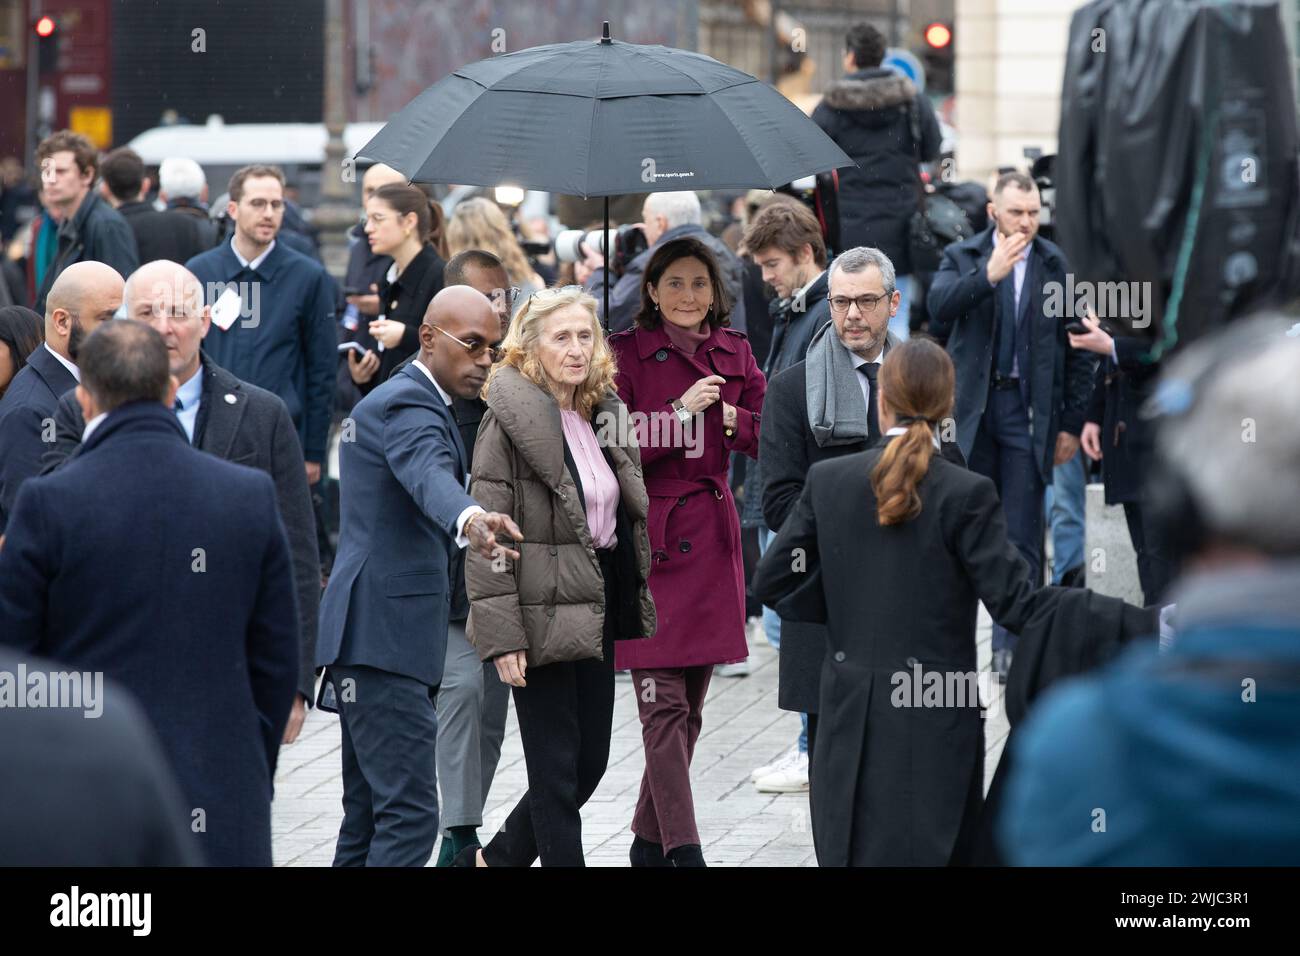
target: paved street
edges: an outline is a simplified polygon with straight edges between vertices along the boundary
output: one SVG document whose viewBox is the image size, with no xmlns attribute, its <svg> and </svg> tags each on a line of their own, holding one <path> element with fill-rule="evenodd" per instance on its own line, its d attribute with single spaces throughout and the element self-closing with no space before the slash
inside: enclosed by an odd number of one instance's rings
<svg viewBox="0 0 1300 956">
<path fill-rule="evenodd" d="M 777 653 L 765 643 L 752 648 L 754 672 L 747 678 L 713 678 L 704 713 L 704 725 L 692 771 L 698 822 L 707 863 L 719 866 L 815 866 L 806 794 L 759 794 L 748 779 L 752 769 L 782 754 L 792 745 L 800 729 L 798 716 L 777 709 Z M 340 738 L 337 717 L 311 711 L 298 743 L 281 750 L 273 811 L 273 846 L 276 865 L 329 866 L 341 817 Z M 631 681 L 618 682 L 609 769 L 583 813 L 583 832 L 588 866 L 627 866 L 631 820 L 643 767 L 641 735 Z M 489 799 L 481 836 L 486 842 L 527 787 L 525 765 L 512 707 L 500 764 Z M 986 787 L 1008 731 L 1005 717 L 998 705 L 987 724 Z M 978 654 L 982 670 L 989 666 L 989 626 L 982 611 Z"/>
</svg>

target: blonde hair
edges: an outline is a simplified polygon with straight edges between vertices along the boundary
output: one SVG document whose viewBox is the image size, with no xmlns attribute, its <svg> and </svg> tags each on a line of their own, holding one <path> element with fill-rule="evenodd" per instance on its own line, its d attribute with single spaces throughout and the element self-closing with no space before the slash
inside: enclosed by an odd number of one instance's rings
<svg viewBox="0 0 1300 956">
<path fill-rule="evenodd" d="M 596 299 L 575 285 L 543 290 L 530 296 L 511 323 L 508 333 L 501 346 L 505 353 L 501 361 L 494 365 L 480 394 L 485 400 L 497 372 L 504 366 L 514 367 L 526 378 L 550 392 L 549 383 L 537 354 L 537 346 L 546 320 L 554 313 L 569 306 L 578 305 L 588 311 L 594 334 L 593 351 L 586 378 L 575 391 L 573 407 L 585 417 L 590 417 L 593 408 L 613 390 L 617 369 L 613 353 L 609 348 L 597 317 Z"/>
<path fill-rule="evenodd" d="M 485 250 L 494 254 L 501 260 L 513 285 L 522 286 L 528 283 L 534 272 L 515 237 L 505 216 L 495 202 L 482 197 L 472 197 L 457 204 L 446 227 L 446 239 L 449 253 L 453 256 L 469 249 Z"/>
</svg>

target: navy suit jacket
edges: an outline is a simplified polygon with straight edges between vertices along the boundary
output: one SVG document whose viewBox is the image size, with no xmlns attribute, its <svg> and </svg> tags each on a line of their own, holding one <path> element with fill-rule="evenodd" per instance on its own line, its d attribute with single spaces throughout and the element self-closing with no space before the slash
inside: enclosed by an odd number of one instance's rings
<svg viewBox="0 0 1300 956">
<path fill-rule="evenodd" d="M 0 535 L 4 533 L 20 487 L 28 479 L 40 474 L 42 456 L 49 446 L 43 439 L 47 434 L 52 440 L 54 414 L 60 396 L 77 385 L 77 380 L 43 344 L 31 354 L 26 365 L 13 379 L 0 404 Z"/>
<path fill-rule="evenodd" d="M 1051 484 L 1056 438 L 1061 430 L 1077 436 L 1081 432 L 1091 394 L 1095 364 L 1091 353 L 1070 348 L 1065 328 L 1069 318 L 1048 315 L 1049 282 L 1064 291 L 1069 266 L 1060 248 L 1040 236 L 1032 241 L 1016 317 L 1016 344 L 1022 398 L 1030 411 L 1033 448 L 1043 482 Z M 931 333 L 946 343 L 956 371 L 955 417 L 958 443 L 964 456 L 970 457 L 988 399 L 996 347 L 996 286 L 989 284 L 986 268 L 993 249 L 993 225 L 981 233 L 947 247 L 927 297 Z M 1015 282 L 1012 273 L 1002 281 Z"/>
<path fill-rule="evenodd" d="M 270 476 L 192 449 L 173 411 L 156 402 L 136 402 L 111 412 L 64 468 L 23 484 L 0 556 L 0 639 L 24 653 L 39 654 L 81 671 L 100 671 L 135 695 L 157 733 L 186 800 L 184 823 L 196 832 L 207 862 L 216 865 L 269 865 L 271 861 L 270 808 L 276 755 L 297 686 L 299 662 L 297 612 L 289 553 Z"/>
<path fill-rule="evenodd" d="M 357 404 L 345 425 L 340 450 L 340 533 L 336 558 L 321 606 L 316 665 L 363 665 L 410 677 L 432 686 L 441 682 L 449 619 L 466 615 L 453 605 L 458 567 L 463 558 L 455 540 L 458 515 L 476 502 L 466 493 L 467 457 L 454 416 L 428 377 L 411 362 Z"/>
</svg>

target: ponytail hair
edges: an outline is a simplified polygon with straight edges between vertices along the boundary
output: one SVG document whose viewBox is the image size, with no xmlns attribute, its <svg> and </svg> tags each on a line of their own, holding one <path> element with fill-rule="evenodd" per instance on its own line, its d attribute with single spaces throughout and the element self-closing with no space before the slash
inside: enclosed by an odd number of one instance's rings
<svg viewBox="0 0 1300 956">
<path fill-rule="evenodd" d="M 445 218 L 440 204 L 421 188 L 415 185 L 394 183 L 383 186 L 374 192 L 373 197 L 382 201 L 402 217 L 413 213 L 417 217 L 416 232 L 422 244 L 431 244 L 442 259 L 448 259 L 445 231 Z"/>
<path fill-rule="evenodd" d="M 933 429 L 951 413 L 954 404 L 955 370 L 947 352 L 931 340 L 918 338 L 909 340 L 891 350 L 879 373 L 881 400 L 894 415 L 896 424 L 905 427 L 906 432 L 887 444 L 871 473 L 871 484 L 876 497 L 878 523 L 883 526 L 897 524 L 916 518 L 922 510 L 922 502 L 917 489 L 928 470 L 934 452 Z"/>
</svg>

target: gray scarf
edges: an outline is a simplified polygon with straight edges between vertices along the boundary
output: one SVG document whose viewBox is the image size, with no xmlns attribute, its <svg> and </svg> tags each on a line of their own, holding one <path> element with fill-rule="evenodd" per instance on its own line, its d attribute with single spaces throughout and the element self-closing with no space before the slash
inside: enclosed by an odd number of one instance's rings
<svg viewBox="0 0 1300 956">
<path fill-rule="evenodd" d="M 858 375 L 849 352 L 839 339 L 832 322 L 827 322 L 813 337 L 806 354 L 806 399 L 809 424 L 819 448 L 864 442 L 868 439 L 868 419 Z M 900 342 L 892 333 L 887 333 L 884 354 Z"/>
</svg>

